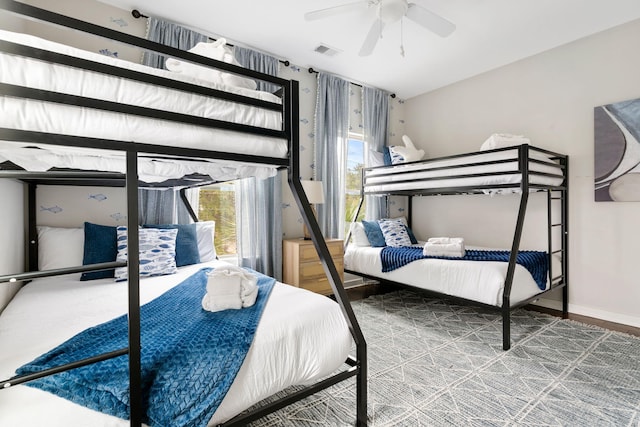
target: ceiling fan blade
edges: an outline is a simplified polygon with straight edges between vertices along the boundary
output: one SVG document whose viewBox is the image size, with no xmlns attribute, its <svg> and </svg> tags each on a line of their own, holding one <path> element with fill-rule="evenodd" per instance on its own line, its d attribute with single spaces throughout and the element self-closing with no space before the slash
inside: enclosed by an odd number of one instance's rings
<svg viewBox="0 0 640 427">
<path fill-rule="evenodd" d="M 442 37 L 446 37 L 452 33 L 456 28 L 455 24 L 436 14 L 414 3 L 410 3 L 407 11 L 406 16 L 413 21 L 438 35 Z"/>
<path fill-rule="evenodd" d="M 366 10 L 368 6 L 368 2 L 365 0 L 360 0 L 360 1 L 332 7 L 308 12 L 304 14 L 304 19 L 307 21 L 311 21 L 325 18 L 340 14 L 354 11 L 360 9 Z"/>
<path fill-rule="evenodd" d="M 377 19 L 371 27 L 359 52 L 359 56 L 366 56 L 370 55 L 373 51 L 379 39 L 385 24 L 382 20 Z"/>
</svg>

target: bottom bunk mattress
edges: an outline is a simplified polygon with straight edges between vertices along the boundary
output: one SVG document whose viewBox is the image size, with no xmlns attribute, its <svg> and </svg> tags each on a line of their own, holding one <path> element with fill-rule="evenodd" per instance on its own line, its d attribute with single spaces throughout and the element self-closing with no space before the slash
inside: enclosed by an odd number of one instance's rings
<svg viewBox="0 0 640 427">
<path fill-rule="evenodd" d="M 459 260 L 432 258 L 420 259 L 388 272 L 384 272 L 381 257 L 382 247 L 370 247 L 349 245 L 345 251 L 344 260 L 345 269 L 370 276 L 452 296 L 466 299 L 498 307 L 502 306 L 503 291 L 508 262 Z M 528 270 L 520 264 L 516 264 L 510 300 L 512 306 L 534 296 L 542 291 Z M 469 247 L 466 249 L 487 249 Z"/>
<path fill-rule="evenodd" d="M 290 386 L 311 383 L 339 369 L 347 357 L 352 340 L 339 306 L 331 299 L 277 282 L 269 296 L 250 348 L 242 365 L 229 390 L 207 425 L 215 425 L 229 419 L 265 398 Z M 11 378 L 17 369 L 88 328 L 101 324 L 127 312 L 127 282 L 115 282 L 111 279 L 80 281 L 79 274 L 38 279 L 23 287 L 0 316 L 0 379 Z M 127 426 L 129 421 L 92 410 L 42 390 L 24 385 L 18 385 L 0 391 L 0 426 Z M 219 260 L 180 268 L 176 275 L 145 278 L 140 281 L 141 304 L 147 304 L 205 267 L 226 265 Z"/>
</svg>

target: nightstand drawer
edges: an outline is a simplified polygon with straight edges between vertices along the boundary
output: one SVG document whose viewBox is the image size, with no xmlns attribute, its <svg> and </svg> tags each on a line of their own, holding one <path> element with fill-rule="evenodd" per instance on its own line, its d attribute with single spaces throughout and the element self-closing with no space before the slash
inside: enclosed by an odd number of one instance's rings
<svg viewBox="0 0 640 427">
<path fill-rule="evenodd" d="M 312 243 L 311 245 L 300 245 L 299 250 L 299 261 L 302 262 L 315 261 L 319 261 L 319 257 L 315 247 Z M 332 258 L 342 258 L 343 252 L 342 241 L 328 241 L 327 246 L 330 254 Z"/>
<path fill-rule="evenodd" d="M 330 285 L 328 279 L 325 277 L 320 279 L 315 280 L 311 280 L 301 283 L 299 287 L 317 293 L 325 295 L 329 295 L 333 293 Z"/>
<path fill-rule="evenodd" d="M 318 261 L 318 262 L 305 263 L 301 263 L 299 267 L 299 275 L 300 281 L 303 281 L 320 278 L 327 280 L 325 272 L 322 263 Z M 334 260 L 335 267 L 341 276 L 344 268 L 343 266 L 343 262 L 340 258 L 340 260 Z"/>
</svg>

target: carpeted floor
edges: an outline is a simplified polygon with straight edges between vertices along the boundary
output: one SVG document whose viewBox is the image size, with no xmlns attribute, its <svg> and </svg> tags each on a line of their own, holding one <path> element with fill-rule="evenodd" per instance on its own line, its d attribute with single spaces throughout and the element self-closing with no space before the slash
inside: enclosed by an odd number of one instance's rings
<svg viewBox="0 0 640 427">
<path fill-rule="evenodd" d="M 502 351 L 501 320 L 498 312 L 472 306 L 459 305 L 408 291 L 400 291 L 370 297 L 352 304 L 368 343 L 369 377 L 369 426 L 616 426 L 640 427 L 640 338 L 526 310 L 514 311 L 512 321 L 512 350 Z M 255 422 L 252 426 L 354 426 L 355 414 L 355 380 L 349 380 Z"/>
</svg>

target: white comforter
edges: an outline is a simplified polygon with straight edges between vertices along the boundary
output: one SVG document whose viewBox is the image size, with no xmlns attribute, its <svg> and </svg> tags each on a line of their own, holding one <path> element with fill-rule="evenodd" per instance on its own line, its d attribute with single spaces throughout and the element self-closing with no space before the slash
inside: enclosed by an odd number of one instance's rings
<svg viewBox="0 0 640 427">
<path fill-rule="evenodd" d="M 237 153 L 287 158 L 287 140 L 238 133 L 173 122 L 65 105 L 61 105 L 0 95 L 0 127 L 109 139 Z M 173 112 L 278 130 L 282 127 L 281 113 L 171 89 L 165 89 L 157 86 L 0 52 L 0 82 L 15 85 L 50 90 L 68 94 L 112 101 L 137 106 L 155 108 Z M 55 43 L 32 36 L 0 30 L 0 39 L 150 74 L 187 82 L 277 103 L 282 101 L 273 94 L 207 82 L 167 71 L 153 68 Z M 8 159 L 28 170 L 45 170 L 52 167 L 69 167 L 65 162 L 70 157 L 68 153 L 76 155 L 87 150 L 45 146 L 52 154 L 39 157 L 35 163 L 27 163 L 23 157 L 12 157 L 16 145 L 7 145 L 0 152 L 0 161 Z M 85 169 L 122 171 L 125 162 L 114 163 L 115 153 L 107 151 L 92 151 L 88 160 L 80 160 L 78 164 L 88 163 Z M 167 171 L 163 170 L 157 181 L 165 180 Z M 143 170 L 143 174 L 152 175 L 152 171 Z M 271 176 L 276 172 L 271 170 L 264 176 Z"/>
<path fill-rule="evenodd" d="M 391 272 L 383 273 L 380 254 L 382 247 L 360 247 L 350 244 L 345 252 L 344 259 L 345 268 L 350 270 L 428 290 L 434 291 L 449 295 L 468 299 L 493 306 L 501 307 L 504 285 L 508 264 L 504 262 L 495 262 L 450 260 L 430 258 L 412 262 Z M 530 274 L 521 264 L 516 264 L 510 302 L 514 304 L 542 292 Z M 485 249 L 483 248 L 467 247 L 470 249 Z"/>
<path fill-rule="evenodd" d="M 281 283 L 276 283 L 265 309 L 248 355 L 227 395 L 209 423 L 214 425 L 227 420 L 257 402 L 291 385 L 309 383 L 329 374 L 340 367 L 349 353 L 351 340 L 347 325 L 337 304 L 328 298 Z M 14 375 L 15 369 L 85 329 L 123 314 L 127 308 L 127 293 L 126 282 L 115 282 L 111 279 L 82 282 L 78 280 L 79 274 L 36 280 L 24 287 L 0 316 L 0 378 L 5 379 Z M 0 426 L 76 427 L 128 426 L 128 421 L 94 411 L 38 389 L 21 385 L 0 391 Z M 202 267 L 220 265 L 219 260 L 208 263 L 184 267 L 175 275 L 141 279 L 141 302 L 146 303 L 176 285 Z"/>
</svg>

